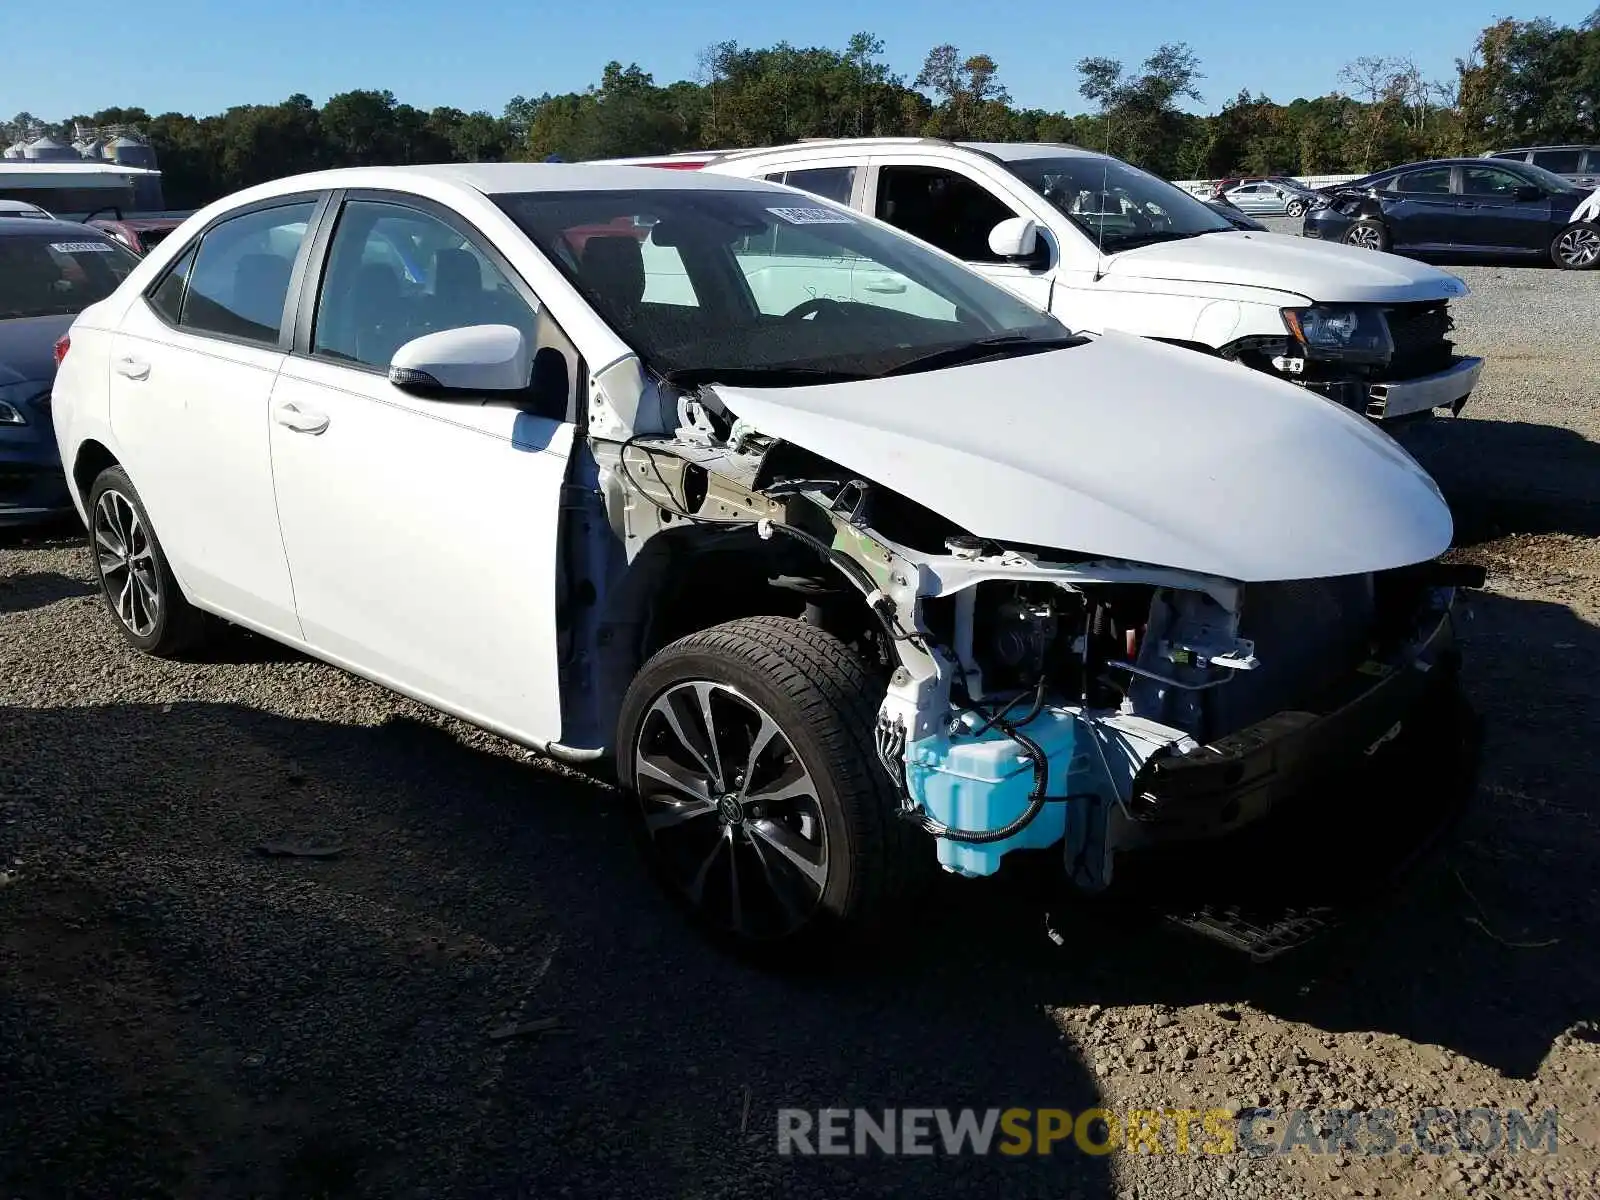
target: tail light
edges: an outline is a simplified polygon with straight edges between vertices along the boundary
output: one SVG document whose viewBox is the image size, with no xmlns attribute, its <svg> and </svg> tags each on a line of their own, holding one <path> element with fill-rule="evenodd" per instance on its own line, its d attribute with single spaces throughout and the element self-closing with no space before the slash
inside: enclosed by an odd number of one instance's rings
<svg viewBox="0 0 1600 1200">
<path fill-rule="evenodd" d="M 70 334 L 63 334 L 54 342 L 53 355 L 55 364 L 59 368 L 63 362 L 70 348 Z"/>
</svg>

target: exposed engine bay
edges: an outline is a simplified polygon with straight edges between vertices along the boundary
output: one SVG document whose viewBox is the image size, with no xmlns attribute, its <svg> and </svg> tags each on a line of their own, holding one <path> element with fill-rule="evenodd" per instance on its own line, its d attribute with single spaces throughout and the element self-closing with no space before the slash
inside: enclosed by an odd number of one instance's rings
<svg viewBox="0 0 1600 1200">
<path fill-rule="evenodd" d="M 1482 581 L 1436 563 L 1332 578 L 1250 584 L 1166 567 L 1073 554 L 1069 548 L 1001 544 L 978 536 L 895 491 L 742 421 L 710 387 L 681 394 L 634 374 L 623 386 L 594 384 L 590 410 L 591 479 L 577 481 L 563 586 L 564 689 L 573 717 L 567 743 L 601 740 L 618 687 L 654 649 L 670 641 L 688 604 L 702 625 L 723 603 L 800 617 L 828 629 L 882 669 L 885 692 L 874 735 L 877 757 L 901 799 L 901 816 L 931 835 L 943 868 L 969 877 L 993 874 L 1011 851 L 1059 849 L 1069 877 L 1086 891 L 1110 886 L 1116 853 L 1157 841 L 1212 836 L 1249 824 L 1306 775 L 1392 737 L 1430 670 L 1453 655 L 1450 611 L 1455 587 Z"/>
</svg>

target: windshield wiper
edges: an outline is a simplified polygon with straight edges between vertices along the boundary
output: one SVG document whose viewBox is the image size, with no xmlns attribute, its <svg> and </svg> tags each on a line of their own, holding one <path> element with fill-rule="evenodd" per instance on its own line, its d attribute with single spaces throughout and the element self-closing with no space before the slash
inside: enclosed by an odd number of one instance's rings
<svg viewBox="0 0 1600 1200">
<path fill-rule="evenodd" d="M 1022 334 L 1002 334 L 931 351 L 902 362 L 880 374 L 886 377 L 948 367 L 992 359 L 1073 347 L 1085 344 L 1089 339 L 1076 335 L 1033 337 Z"/>
<path fill-rule="evenodd" d="M 1212 230 L 1189 232 L 1182 232 L 1171 230 L 1152 231 L 1139 233 L 1119 235 L 1105 240 L 1105 249 L 1116 252 L 1158 243 L 1189 239 L 1200 235 L 1204 232 L 1220 232 L 1224 230 Z"/>
<path fill-rule="evenodd" d="M 831 369 L 787 366 L 758 367 L 748 366 L 706 366 L 670 369 L 660 372 L 661 378 L 676 386 L 689 387 L 707 384 L 719 384 L 773 387 L 802 386 L 862 380 L 873 377 L 864 373 Z"/>
</svg>

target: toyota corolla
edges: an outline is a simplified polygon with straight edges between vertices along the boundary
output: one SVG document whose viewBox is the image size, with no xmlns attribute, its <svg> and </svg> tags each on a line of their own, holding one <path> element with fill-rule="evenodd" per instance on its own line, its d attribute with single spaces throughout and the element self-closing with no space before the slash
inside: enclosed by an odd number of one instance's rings
<svg viewBox="0 0 1600 1200">
<path fill-rule="evenodd" d="M 198 212 L 72 325 L 55 391 L 54 423 L 111 617 L 131 644 L 154 655 L 182 655 L 226 621 L 260 632 L 556 758 L 615 765 L 656 871 L 702 923 L 744 946 L 825 943 L 905 912 L 921 864 L 983 877 L 1016 852 L 1051 857 L 1060 877 L 1091 893 L 1113 887 L 1117 865 L 1160 847 L 1231 836 L 1335 781 L 1357 796 L 1400 760 L 1444 778 L 1459 701 L 1451 616 L 1460 577 L 1437 561 L 1452 539 L 1451 515 L 1435 484 L 1401 447 L 1356 414 L 1282 380 L 1130 335 L 1078 336 L 947 256 L 871 218 L 772 183 L 638 168 L 513 164 L 330 171 L 258 186 Z"/>
</svg>

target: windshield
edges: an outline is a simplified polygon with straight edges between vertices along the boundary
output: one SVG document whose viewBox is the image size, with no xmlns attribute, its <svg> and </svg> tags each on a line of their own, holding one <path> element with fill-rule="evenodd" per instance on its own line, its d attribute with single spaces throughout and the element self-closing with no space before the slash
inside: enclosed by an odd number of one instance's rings
<svg viewBox="0 0 1600 1200">
<path fill-rule="evenodd" d="M 1232 224 L 1205 203 L 1174 186 L 1128 164 L 1106 156 L 1082 155 L 1057 158 L 1030 158 L 1006 162 L 1007 168 L 1052 204 L 1088 237 L 1110 252 L 1152 243 L 1232 230 Z"/>
<path fill-rule="evenodd" d="M 138 259 L 126 250 L 99 238 L 65 232 L 0 236 L 0 319 L 74 314 L 108 296 L 138 263 Z"/>
<path fill-rule="evenodd" d="M 920 243 L 847 211 L 784 190 L 697 189 L 501 194 L 494 200 L 587 297 L 599 314 L 653 370 L 676 381 L 791 383 L 880 376 L 895 371 L 953 365 L 952 351 L 968 360 L 1054 348 L 1070 335 L 1058 322 Z"/>
</svg>

